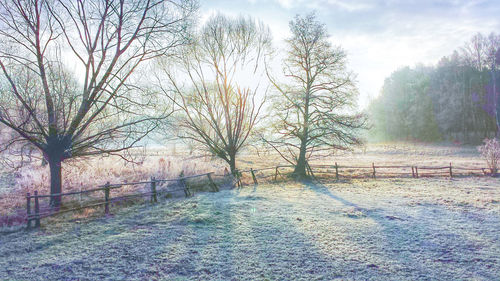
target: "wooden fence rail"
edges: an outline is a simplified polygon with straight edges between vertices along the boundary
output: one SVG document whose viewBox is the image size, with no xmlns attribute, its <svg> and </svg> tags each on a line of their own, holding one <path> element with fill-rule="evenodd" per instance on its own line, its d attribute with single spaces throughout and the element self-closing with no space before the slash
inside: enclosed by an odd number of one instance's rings
<svg viewBox="0 0 500 281">
<path fill-rule="evenodd" d="M 440 176 L 450 176 L 448 177 L 471 175 L 488 175 L 489 168 L 463 167 L 452 166 L 452 162 L 447 166 L 428 166 L 406 165 L 377 165 L 373 163 L 369 166 L 355 166 L 341 165 L 334 163 L 335 164 L 306 165 L 307 173 L 311 175 L 313 179 L 317 179 L 314 174 L 323 175 L 335 175 L 335 179 L 339 180 L 341 176 L 349 177 L 353 171 L 357 170 L 362 172 L 361 177 L 367 177 L 376 178 L 377 176 L 386 177 L 409 176 L 413 178 Z M 256 169 L 252 168 L 244 170 L 240 170 L 238 174 L 248 173 L 251 178 L 254 185 L 258 184 L 260 179 L 271 178 L 273 182 L 281 179 L 285 179 L 282 168 L 292 168 L 292 165 L 279 165 L 270 167 Z M 273 173 L 263 174 L 257 172 L 268 171 L 273 169 Z M 240 179 L 237 184 L 240 186 Z M 359 173 L 358 175 L 353 177 L 360 177 Z"/>
<path fill-rule="evenodd" d="M 431 176 L 449 176 L 449 177 L 469 175 L 488 175 L 489 168 L 463 167 L 452 166 L 452 162 L 447 166 L 428 166 L 406 165 L 377 165 L 373 162 L 371 166 L 356 166 L 340 165 L 337 163 L 332 164 L 312 165 L 307 165 L 307 172 L 315 178 L 314 174 L 320 174 L 335 175 L 335 179 L 339 180 L 342 175 L 346 176 L 355 169 L 363 172 L 364 177 L 368 176 L 374 178 L 378 176 L 394 177 L 395 176 L 410 176 L 413 178 L 417 178 Z M 238 174 L 249 173 L 254 184 L 258 184 L 258 179 L 263 179 L 271 177 L 273 181 L 285 178 L 281 170 L 283 168 L 291 168 L 291 165 L 280 165 L 270 167 L 255 169 L 251 168 L 246 170 L 240 170 Z M 256 172 L 273 170 L 272 174 L 262 175 L 258 174 Z M 479 171 L 482 173 L 473 173 Z"/>
</svg>

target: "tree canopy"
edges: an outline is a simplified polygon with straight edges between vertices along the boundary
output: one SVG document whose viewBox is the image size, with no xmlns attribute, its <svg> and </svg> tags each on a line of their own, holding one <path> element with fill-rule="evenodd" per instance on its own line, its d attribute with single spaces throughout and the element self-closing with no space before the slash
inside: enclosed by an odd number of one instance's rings
<svg viewBox="0 0 500 281">
<path fill-rule="evenodd" d="M 413 68 L 405 67 L 394 72 L 385 82 L 379 97 L 372 102 L 367 110 L 375 127 L 371 130 L 371 137 L 380 140 L 406 140 L 435 141 L 444 140 L 465 143 L 479 143 L 485 138 L 495 136 L 498 132 L 499 96 L 498 89 L 499 79 L 498 70 L 500 66 L 500 35 L 493 33 L 486 37 L 480 34 L 475 35 L 458 50 L 440 60 L 436 66 L 425 67 L 420 65 Z"/>
</svg>

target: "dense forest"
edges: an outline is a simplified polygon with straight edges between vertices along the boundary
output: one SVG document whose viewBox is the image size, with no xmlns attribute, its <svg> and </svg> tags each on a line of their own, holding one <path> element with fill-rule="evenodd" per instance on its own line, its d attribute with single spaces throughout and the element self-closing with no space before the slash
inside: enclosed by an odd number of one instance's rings
<svg viewBox="0 0 500 281">
<path fill-rule="evenodd" d="M 442 58 L 435 66 L 418 65 L 414 67 L 403 67 L 393 73 L 385 81 L 380 94 L 369 106 L 367 110 L 372 123 L 372 128 L 369 133 L 371 139 L 379 141 L 449 141 L 473 144 L 481 142 L 484 138 L 496 136 L 497 130 L 496 114 L 499 79 L 498 74 L 500 66 L 500 35 L 493 33 L 487 36 L 478 33 L 461 47 L 450 55 Z"/>
</svg>

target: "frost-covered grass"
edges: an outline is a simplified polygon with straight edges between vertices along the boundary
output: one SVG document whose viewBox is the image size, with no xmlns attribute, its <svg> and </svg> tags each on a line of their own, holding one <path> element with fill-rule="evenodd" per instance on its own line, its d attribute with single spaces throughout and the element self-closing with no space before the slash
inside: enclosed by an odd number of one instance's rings
<svg viewBox="0 0 500 281">
<path fill-rule="evenodd" d="M 168 148 L 151 148 L 146 151 L 140 150 L 130 151 L 137 164 L 122 161 L 119 157 L 97 157 L 85 159 L 67 160 L 63 165 L 63 192 L 79 191 L 89 189 L 104 184 L 108 181 L 112 183 L 142 181 L 147 180 L 154 176 L 158 178 L 176 178 L 182 170 L 187 175 L 209 172 L 223 173 L 225 165 L 220 160 L 200 155 L 192 155 L 189 151 L 172 146 Z M 430 165 L 443 166 L 453 162 L 453 166 L 478 167 L 486 167 L 486 162 L 481 158 L 475 146 L 432 145 L 405 143 L 384 143 L 380 144 L 369 144 L 366 148 L 358 148 L 352 152 L 339 152 L 333 155 L 316 157 L 310 161 L 311 165 L 318 164 L 332 164 L 336 162 L 342 166 L 371 166 L 371 162 L 377 165 Z M 49 166 L 41 166 L 39 160 L 33 162 L 14 172 L 4 173 L 0 165 L 0 226 L 21 225 L 24 221 L 26 200 L 24 195 L 28 192 L 32 193 L 36 190 L 41 194 L 49 194 Z M 255 169 L 285 164 L 278 154 L 270 150 L 252 148 L 242 152 L 238 159 L 238 167 L 243 170 L 251 168 Z M 341 177 L 348 177 L 355 174 L 370 175 L 372 171 L 354 170 L 340 170 Z M 144 187 L 131 186 L 126 189 L 120 189 L 126 192 L 137 192 Z M 248 183 L 252 182 L 250 173 L 243 173 L 243 181 Z M 64 198 L 64 200 L 74 201 L 74 198 Z M 405 169 L 408 174 L 412 171 Z M 274 173 L 269 170 L 265 173 Z M 286 173 L 287 169 L 280 171 Z"/>
<path fill-rule="evenodd" d="M 371 166 L 372 162 L 378 165 L 402 165 L 425 166 L 447 166 L 451 161 L 454 166 L 486 168 L 487 164 L 480 154 L 475 146 L 464 146 L 427 144 L 407 143 L 378 143 L 374 144 L 369 144 L 365 147 L 356 148 L 352 151 L 337 151 L 336 153 L 328 155 L 315 154 L 310 161 L 310 165 L 319 164 L 333 164 L 336 162 L 342 166 Z M 240 158 L 240 166 L 247 168 L 254 167 L 271 166 L 279 164 L 285 164 L 278 154 L 272 151 L 256 150 L 252 150 Z"/>
<path fill-rule="evenodd" d="M 217 193 L 201 193 L 189 199 L 163 201 L 155 205 L 137 205 L 117 211 L 113 216 L 74 222 L 62 221 L 32 232 L 17 232 L 0 236 L 0 279 L 29 280 L 232 280 L 500 280 L 500 181 L 494 178 L 463 178 L 459 179 L 384 179 L 326 183 L 321 185 L 287 183 L 221 191 Z"/>
</svg>

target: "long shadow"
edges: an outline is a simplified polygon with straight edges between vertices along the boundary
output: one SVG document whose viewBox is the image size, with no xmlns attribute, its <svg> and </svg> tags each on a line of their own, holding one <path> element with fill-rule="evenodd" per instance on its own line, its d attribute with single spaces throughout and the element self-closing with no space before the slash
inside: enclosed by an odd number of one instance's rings
<svg viewBox="0 0 500 281">
<path fill-rule="evenodd" d="M 19 256 L 7 258 L 30 269 L 25 271 L 18 267 L 12 272 L 0 269 L 0 279 L 13 279 L 30 280 L 29 274 L 36 274 L 41 279 L 140 279 L 149 280 L 154 278 L 167 280 L 178 279 L 218 280 L 247 279 L 252 280 L 275 279 L 331 280 L 336 278 L 357 279 L 379 279 L 436 280 L 477 279 L 495 280 L 495 264 L 500 258 L 493 252 L 485 256 L 488 260 L 470 261 L 475 255 L 474 243 L 451 231 L 442 230 L 436 231 L 440 214 L 454 215 L 447 210 L 434 207 L 428 211 L 426 206 L 416 207 L 415 216 L 396 219 L 386 215 L 395 211 L 386 209 L 368 209 L 332 193 L 326 186 L 310 185 L 306 187 L 322 198 L 329 199 L 362 212 L 379 225 L 379 233 L 362 232 L 367 236 L 355 237 L 346 233 L 351 242 L 366 246 L 367 251 L 382 257 L 382 262 L 372 264 L 326 253 L 315 244 L 315 238 L 299 228 L 308 223 L 303 217 L 301 222 L 293 205 L 277 204 L 276 199 L 265 195 L 266 190 L 253 189 L 201 194 L 186 200 L 136 208 L 134 212 L 81 225 L 75 224 L 59 235 L 46 239 L 40 236 L 27 245 L 18 239 L 8 239 L 13 243 L 10 248 L 19 246 Z M 310 217 L 324 220 L 320 209 L 311 206 Z M 463 252 L 471 251 L 471 255 L 461 258 L 454 251 L 458 249 Z M 468 228 L 481 227 L 477 222 Z M 176 208 L 182 205 L 183 211 L 178 213 Z M 474 267 L 474 263 L 480 263 L 482 267 Z M 429 223 L 429 217 L 437 221 Z"/>
<path fill-rule="evenodd" d="M 296 226 L 290 221 L 287 210 L 281 210 L 278 204 L 271 198 L 259 195 L 258 186 L 248 192 L 246 196 L 241 196 L 233 203 L 238 205 L 239 212 L 232 212 L 232 223 L 235 227 L 234 232 L 237 243 L 233 244 L 234 259 L 240 274 L 243 274 L 245 279 L 252 280 L 294 280 L 298 279 L 305 280 L 329 280 L 342 277 L 338 272 L 340 271 L 339 265 L 322 253 L 301 233 L 296 230 Z"/>
<path fill-rule="evenodd" d="M 188 252 L 190 262 L 194 268 L 189 277 L 199 280 L 205 280 L 212 279 L 223 280 L 233 276 L 237 275 L 237 269 L 233 266 L 234 262 L 231 252 L 231 245 L 236 242 L 231 234 L 234 230 L 234 226 L 230 219 L 232 211 L 232 206 L 226 202 L 225 193 L 239 194 L 240 190 L 236 189 L 222 191 L 223 196 L 221 201 L 221 193 L 206 193 L 197 195 L 197 206 L 194 208 L 186 226 L 193 235 L 192 243 Z"/>
<path fill-rule="evenodd" d="M 284 279 L 291 280 L 332 280 L 347 277 L 342 268 L 342 264 L 326 255 L 317 249 L 310 239 L 296 229 L 296 225 L 291 223 L 289 218 L 274 219 L 270 221 L 266 220 L 265 216 L 260 216 L 256 215 L 253 219 L 249 220 L 249 226 L 248 235 L 252 237 L 253 243 L 247 248 L 252 258 L 245 262 L 249 262 L 252 269 L 251 279 L 278 280 Z"/>
<path fill-rule="evenodd" d="M 183 242 L 177 247 L 182 246 L 184 250 L 176 255 L 175 259 L 162 261 L 160 277 L 170 280 L 182 279 L 209 280 L 230 280 L 241 275 L 243 278 L 247 278 L 241 270 L 240 261 L 238 254 L 240 241 L 237 232 L 237 223 L 234 219 L 234 214 L 241 211 L 235 202 L 239 196 L 241 189 L 223 190 L 218 193 L 204 193 L 198 194 L 189 201 L 193 208 L 183 212 L 183 218 L 178 222 L 179 226 L 185 229 L 180 238 Z M 164 250 L 170 253 L 170 248 Z"/>
<path fill-rule="evenodd" d="M 188 259 L 194 264 L 195 270 L 190 275 L 185 277 L 203 280 L 207 279 L 226 280 L 293 280 L 297 279 L 310 280 L 322 279 L 327 280 L 342 277 L 339 273 L 340 266 L 316 249 L 314 245 L 301 233 L 295 230 L 295 226 L 286 218 L 282 218 L 272 203 L 267 202 L 267 198 L 256 195 L 250 187 L 248 190 L 228 191 L 228 195 L 215 197 L 210 194 L 203 196 L 198 205 L 196 215 L 207 220 L 189 226 L 194 233 L 196 243 L 185 253 L 197 252 Z M 178 277 L 172 274 L 167 277 Z M 219 201 L 210 202 L 215 199 Z"/>
<path fill-rule="evenodd" d="M 283 233 L 283 229 L 286 229 L 286 235 L 283 249 L 290 250 L 278 250 L 282 256 L 287 256 L 295 252 L 299 253 L 298 259 L 301 269 L 300 273 L 312 279 L 319 277 L 310 274 L 318 271 L 323 273 L 320 278 L 322 280 L 342 279 L 355 280 L 390 280 L 395 278 L 390 272 L 360 258 L 360 259 L 339 255 L 331 245 L 325 245 L 323 238 L 331 233 L 321 224 L 316 221 L 323 219 L 324 214 L 315 211 L 316 206 L 312 205 L 310 209 L 304 209 L 304 206 L 295 206 L 295 204 L 288 204 L 291 209 L 285 211 L 287 214 L 283 220 L 287 220 L 290 227 L 283 227 L 279 225 L 272 226 L 270 231 L 276 233 Z M 331 198 L 336 200 L 347 206 L 352 207 L 357 210 L 365 210 L 356 204 L 330 193 Z M 307 200 L 307 188 L 298 191 L 301 196 L 291 200 Z M 335 236 L 329 236 L 331 240 L 325 244 L 336 243 L 334 244 L 343 243 L 339 237 Z M 319 262 L 316 264 L 312 264 L 312 268 L 308 268 L 312 259 Z M 344 245 L 338 248 L 350 247 L 348 245 Z M 349 243 L 355 243 L 358 241 L 346 241 Z M 295 268 L 289 269 L 293 273 Z"/>
<path fill-rule="evenodd" d="M 474 242 L 456 233 L 459 230 L 447 231 L 443 228 L 438 226 L 440 218 L 437 214 L 444 214 L 453 217 L 453 213 L 441 206 L 422 206 L 414 212 L 416 217 L 409 216 L 401 218 L 386 213 L 394 213 L 395 209 L 390 210 L 382 209 L 367 209 L 334 194 L 326 186 L 319 184 L 309 184 L 308 188 L 320 195 L 326 196 L 347 206 L 360 210 L 379 225 L 385 238 L 385 242 L 377 254 L 385 255 L 390 260 L 397 262 L 399 270 L 405 271 L 404 278 L 415 279 L 437 279 L 484 278 L 489 279 L 494 277 L 494 270 L 488 271 L 488 263 L 484 264 L 485 268 L 477 269 L 472 255 L 469 260 L 463 258 L 461 251 L 467 253 L 474 249 Z M 495 257 L 488 262 L 494 264 Z M 425 210 L 429 207 L 433 210 Z M 375 266 L 385 266 L 381 264 Z M 433 219 L 437 221 L 428 221 Z"/>
<path fill-rule="evenodd" d="M 127 213 L 123 213 L 113 218 L 105 218 L 81 224 L 72 224 L 65 228 L 60 234 L 40 232 L 36 235 L 29 235 L 30 242 L 11 241 L 19 245 L 13 245 L 25 249 L 25 254 L 16 255 L 15 260 L 22 261 L 23 267 L 18 266 L 16 270 L 9 273 L 8 278 L 0 277 L 0 279 L 25 280 L 33 280 L 34 275 L 39 280 L 74 280 L 87 279 L 102 280 L 151 279 L 161 271 L 158 266 L 160 259 L 154 259 L 165 253 L 164 246 L 184 243 L 177 238 L 184 236 L 185 229 L 176 226 L 176 219 L 169 219 L 171 212 L 170 207 L 175 206 L 175 202 L 159 206 L 143 206 L 133 209 Z M 168 256 L 163 258 L 168 261 Z"/>
<path fill-rule="evenodd" d="M 201 280 L 212 279 L 223 280 L 225 276 L 233 276 L 237 273 L 228 265 L 232 265 L 231 256 L 224 253 L 223 246 L 232 244 L 231 236 L 226 234 L 232 232 L 232 225 L 226 223 L 230 210 L 218 214 L 223 207 L 214 205 L 216 194 L 206 193 L 200 193 L 189 199 L 170 202 L 161 202 L 156 206 L 145 207 L 135 214 L 123 219 L 100 235 L 100 241 L 94 244 L 91 251 L 86 251 L 71 259 L 76 261 L 76 267 L 83 260 L 83 267 L 89 267 L 92 276 L 101 278 L 150 280 L 154 278 L 162 280 L 181 280 L 190 279 Z M 84 260 L 95 260 L 97 255 L 101 263 L 95 265 L 91 265 Z M 156 217 L 147 219 L 148 208 L 155 208 L 151 211 Z M 182 207 L 181 211 L 177 212 L 176 207 Z M 167 218 L 163 219 L 160 214 L 164 214 Z M 111 255 L 107 249 L 113 249 Z M 148 231 L 151 226 L 152 230 Z"/>
</svg>

